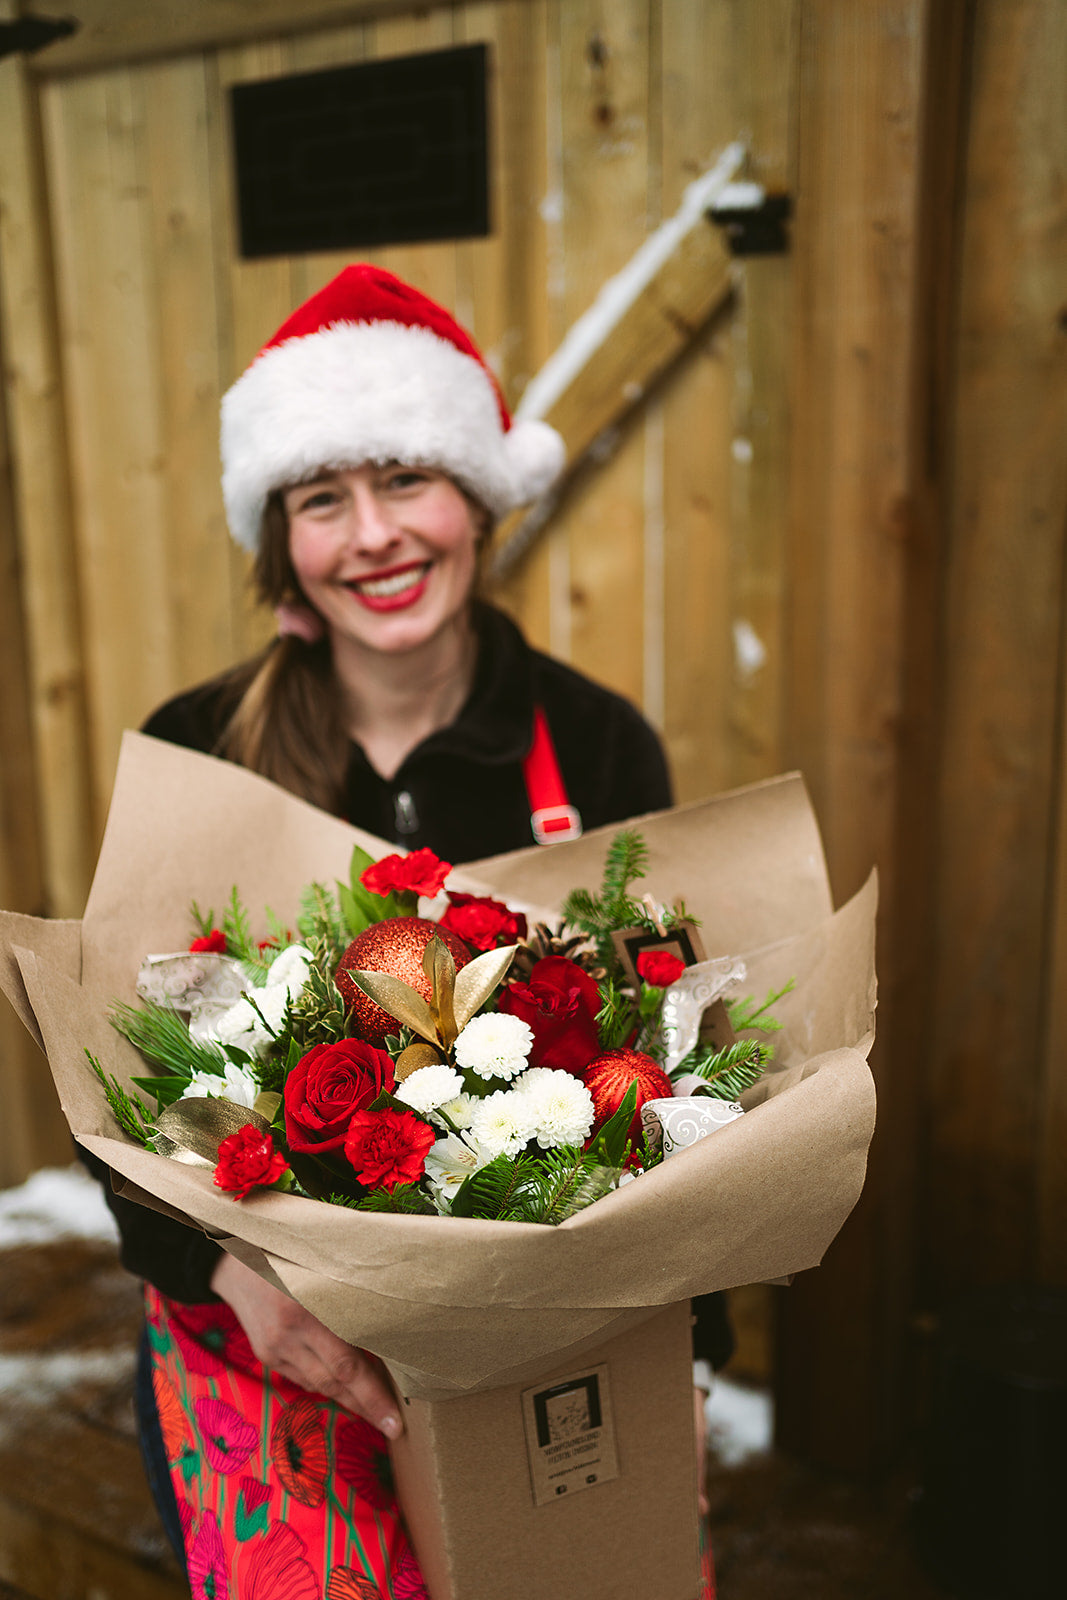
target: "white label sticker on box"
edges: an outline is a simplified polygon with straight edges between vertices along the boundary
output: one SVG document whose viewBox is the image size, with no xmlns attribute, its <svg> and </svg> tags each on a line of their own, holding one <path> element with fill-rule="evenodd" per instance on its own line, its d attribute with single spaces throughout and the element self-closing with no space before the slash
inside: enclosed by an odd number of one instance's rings
<svg viewBox="0 0 1067 1600">
<path fill-rule="evenodd" d="M 607 1366 L 601 1365 L 522 1392 L 524 1422 L 534 1504 L 544 1505 L 618 1477 L 619 1472 Z"/>
</svg>

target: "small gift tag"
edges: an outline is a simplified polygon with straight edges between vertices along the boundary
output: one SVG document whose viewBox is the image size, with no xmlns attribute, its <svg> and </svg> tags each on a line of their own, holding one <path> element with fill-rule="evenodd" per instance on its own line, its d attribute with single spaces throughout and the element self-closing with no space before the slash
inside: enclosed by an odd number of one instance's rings
<svg viewBox="0 0 1067 1600">
<path fill-rule="evenodd" d="M 690 921 L 677 921 L 660 933 L 643 925 L 632 927 L 612 932 L 612 940 L 616 953 L 630 983 L 640 989 L 641 980 L 636 969 L 636 962 L 639 955 L 649 950 L 675 956 L 688 968 L 704 961 L 704 954 L 696 926 Z"/>
<path fill-rule="evenodd" d="M 618 1477 L 619 1472 L 607 1366 L 603 1364 L 522 1393 L 522 1405 L 534 1503 L 540 1506 Z"/>
</svg>

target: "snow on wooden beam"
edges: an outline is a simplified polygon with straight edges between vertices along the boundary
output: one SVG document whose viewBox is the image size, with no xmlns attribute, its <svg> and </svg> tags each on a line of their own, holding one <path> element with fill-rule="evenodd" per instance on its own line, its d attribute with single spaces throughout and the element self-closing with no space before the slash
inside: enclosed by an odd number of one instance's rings
<svg viewBox="0 0 1067 1600">
<path fill-rule="evenodd" d="M 515 417 L 547 420 L 562 434 L 567 450 L 567 476 L 613 432 L 728 297 L 732 286 L 731 257 L 719 230 L 708 221 L 707 213 L 741 167 L 745 152 L 741 143 L 732 143 L 712 166 L 686 189 L 680 208 L 646 240 L 621 270 L 604 284 L 593 303 L 571 328 L 560 345 L 526 387 Z M 502 580 L 525 554 L 550 519 L 558 500 L 559 488 L 506 529 L 491 568 L 491 581 Z"/>
</svg>

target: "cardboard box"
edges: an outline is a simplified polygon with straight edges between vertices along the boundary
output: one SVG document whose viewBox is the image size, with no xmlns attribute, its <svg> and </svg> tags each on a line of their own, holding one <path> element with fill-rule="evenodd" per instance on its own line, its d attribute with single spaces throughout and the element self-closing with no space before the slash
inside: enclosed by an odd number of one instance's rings
<svg viewBox="0 0 1067 1600">
<path fill-rule="evenodd" d="M 617 1600 L 629 1594 L 649 1600 L 696 1600 L 701 1586 L 691 1366 L 690 1311 L 688 1302 L 663 1309 L 636 1327 L 584 1354 L 553 1365 L 540 1379 L 462 1398 L 407 1401 L 404 1437 L 393 1449 L 397 1489 L 422 1572 L 435 1600 Z"/>
</svg>

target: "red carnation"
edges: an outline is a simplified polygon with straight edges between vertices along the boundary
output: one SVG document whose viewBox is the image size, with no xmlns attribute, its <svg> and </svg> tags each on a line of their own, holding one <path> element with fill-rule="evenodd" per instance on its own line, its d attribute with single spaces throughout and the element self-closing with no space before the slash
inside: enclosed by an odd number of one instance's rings
<svg viewBox="0 0 1067 1600">
<path fill-rule="evenodd" d="M 387 1053 L 362 1040 L 347 1038 L 313 1047 L 296 1065 L 285 1080 L 284 1095 L 286 1136 L 292 1150 L 317 1154 L 341 1149 L 353 1114 L 366 1109 L 382 1093 L 395 1089 L 393 1062 Z"/>
<path fill-rule="evenodd" d="M 205 952 L 225 954 L 227 950 L 227 942 L 225 934 L 220 929 L 214 928 L 207 935 L 194 939 L 189 946 L 189 952 Z"/>
<path fill-rule="evenodd" d="M 352 1117 L 344 1143 L 344 1151 L 360 1182 L 370 1188 L 383 1188 L 390 1191 L 398 1184 L 416 1182 L 423 1174 L 426 1156 L 435 1141 L 436 1135 L 432 1127 L 409 1111 L 399 1112 L 390 1107 L 377 1112 L 359 1111 Z"/>
<path fill-rule="evenodd" d="M 525 937 L 527 930 L 527 919 L 523 914 L 513 912 L 503 903 L 495 899 L 449 891 L 449 906 L 440 920 L 440 925 L 449 929 L 470 945 L 483 952 L 505 945 L 509 945 Z"/>
<path fill-rule="evenodd" d="M 439 893 L 451 869 L 451 864 L 441 860 L 429 848 L 423 848 L 404 856 L 393 854 L 370 864 L 361 875 L 361 884 L 372 893 L 384 897 L 392 892 L 421 895 L 432 898 Z"/>
<path fill-rule="evenodd" d="M 641 951 L 636 958 L 636 971 L 645 983 L 654 987 L 667 988 L 679 978 L 685 970 L 685 964 L 683 960 L 668 951 L 654 948 Z"/>
<path fill-rule="evenodd" d="M 214 1180 L 216 1185 L 239 1199 L 245 1198 L 254 1188 L 269 1186 L 277 1182 L 288 1168 L 288 1163 L 280 1152 L 275 1150 L 272 1136 L 251 1122 L 220 1142 Z"/>
<path fill-rule="evenodd" d="M 576 963 L 563 957 L 549 956 L 534 964 L 528 983 L 510 983 L 502 992 L 498 1005 L 500 1010 L 519 1017 L 528 1023 L 535 1036 L 529 1059 L 531 1065 L 567 1070 L 577 1075 L 600 1051 L 596 1018 L 602 1004 L 599 988 L 594 979 Z"/>
</svg>

